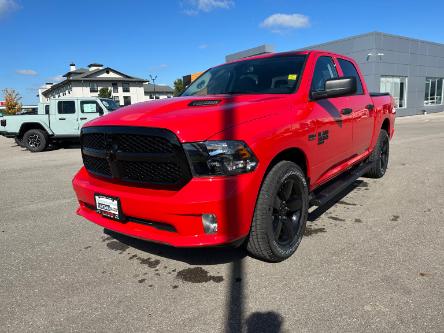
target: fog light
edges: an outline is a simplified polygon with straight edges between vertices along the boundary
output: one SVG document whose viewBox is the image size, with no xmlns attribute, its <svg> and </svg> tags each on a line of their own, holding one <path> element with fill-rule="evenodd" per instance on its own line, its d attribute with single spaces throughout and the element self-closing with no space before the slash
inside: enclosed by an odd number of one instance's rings
<svg viewBox="0 0 444 333">
<path fill-rule="evenodd" d="M 216 215 L 214 214 L 203 214 L 202 217 L 202 223 L 206 234 L 212 234 L 217 232 L 218 228 Z"/>
</svg>

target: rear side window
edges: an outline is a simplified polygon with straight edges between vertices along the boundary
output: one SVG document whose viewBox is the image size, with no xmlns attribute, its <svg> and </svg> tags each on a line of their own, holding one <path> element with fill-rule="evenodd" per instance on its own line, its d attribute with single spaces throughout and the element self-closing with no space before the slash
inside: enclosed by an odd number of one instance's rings
<svg viewBox="0 0 444 333">
<path fill-rule="evenodd" d="M 49 105 L 45 105 L 45 114 L 48 115 L 49 115 L 49 110 L 50 112 Z"/>
<path fill-rule="evenodd" d="M 322 56 L 317 60 L 315 68 L 311 87 L 311 91 L 321 91 L 325 90 L 325 82 L 330 79 L 338 78 L 338 74 L 333 61 L 331 57 L 326 56 Z"/>
<path fill-rule="evenodd" d="M 58 113 L 61 114 L 72 114 L 76 113 L 75 104 L 75 102 L 73 101 L 59 101 L 58 104 Z"/>
<path fill-rule="evenodd" d="M 345 77 L 355 77 L 356 79 L 357 85 L 357 89 L 356 94 L 363 94 L 363 89 L 361 80 L 357 71 L 355 67 L 351 62 L 344 59 L 337 58 Z"/>
</svg>

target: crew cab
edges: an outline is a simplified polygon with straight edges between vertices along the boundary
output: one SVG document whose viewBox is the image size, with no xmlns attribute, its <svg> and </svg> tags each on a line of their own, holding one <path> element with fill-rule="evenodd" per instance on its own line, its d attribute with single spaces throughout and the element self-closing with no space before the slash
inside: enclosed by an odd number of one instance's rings
<svg viewBox="0 0 444 333">
<path fill-rule="evenodd" d="M 101 98 L 92 97 L 90 98 L 74 98 L 52 99 L 47 103 L 40 103 L 36 114 L 4 116 L 0 113 L 0 134 L 6 137 L 15 138 L 17 144 L 28 149 L 30 152 L 40 152 L 46 149 L 49 143 L 52 143 L 79 139 L 81 127 L 88 121 L 116 110 L 118 107 L 114 100 Z"/>
<path fill-rule="evenodd" d="M 209 69 L 189 86 L 180 97 L 129 106 L 85 124 L 81 132 L 81 148 L 84 165 L 72 180 L 79 204 L 78 214 L 107 229 L 144 240 L 180 247 L 195 247 L 243 244 L 253 256 L 272 262 L 281 261 L 291 256 L 300 244 L 305 228 L 309 207 L 323 205 L 361 176 L 380 178 L 386 173 L 389 156 L 389 141 L 394 133 L 395 108 L 392 97 L 387 94 L 370 94 L 355 61 L 345 56 L 321 51 L 306 51 L 262 55 L 228 63 Z"/>
</svg>

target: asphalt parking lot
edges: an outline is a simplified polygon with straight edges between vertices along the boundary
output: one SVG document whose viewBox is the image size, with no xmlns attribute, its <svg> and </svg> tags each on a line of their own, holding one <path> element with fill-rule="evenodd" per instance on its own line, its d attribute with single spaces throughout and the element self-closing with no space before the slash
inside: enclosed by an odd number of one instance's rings
<svg viewBox="0 0 444 333">
<path fill-rule="evenodd" d="M 79 148 L 62 149 L 32 154 L 15 145 L 13 140 L 0 137 L 0 300 L 0 332 L 21 332 L 123 331 L 132 332 L 214 332 L 243 330 L 247 332 L 355 332 L 359 331 L 390 332 L 444 332 L 444 114 L 397 119 L 395 138 L 392 142 L 389 170 L 383 179 L 375 180 L 362 178 L 332 204 L 311 213 L 306 234 L 296 254 L 284 263 L 268 264 L 249 257 L 238 249 L 176 249 L 135 240 L 114 234 L 105 234 L 103 229 L 75 215 L 76 202 L 70 180 L 81 165 Z"/>
</svg>

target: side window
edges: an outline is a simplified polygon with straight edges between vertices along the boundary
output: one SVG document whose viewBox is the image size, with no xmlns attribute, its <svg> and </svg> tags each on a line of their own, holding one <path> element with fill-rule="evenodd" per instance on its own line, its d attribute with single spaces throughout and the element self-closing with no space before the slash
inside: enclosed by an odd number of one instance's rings
<svg viewBox="0 0 444 333">
<path fill-rule="evenodd" d="M 81 101 L 81 112 L 84 113 L 100 113 L 101 109 L 100 105 L 95 101 Z"/>
<path fill-rule="evenodd" d="M 58 104 L 58 113 L 61 114 L 75 114 L 76 112 L 75 105 L 75 101 L 59 101 Z"/>
<path fill-rule="evenodd" d="M 311 87 L 311 91 L 323 91 L 325 88 L 325 82 L 330 79 L 338 78 L 338 74 L 333 61 L 331 57 L 323 56 L 318 59 L 314 70 L 312 83 Z"/>
<path fill-rule="evenodd" d="M 45 105 L 45 114 L 48 115 L 49 115 L 50 107 L 49 105 Z"/>
<path fill-rule="evenodd" d="M 355 77 L 356 79 L 357 85 L 357 89 L 356 94 L 363 94 L 363 89 L 361 80 L 357 71 L 355 67 L 351 62 L 344 59 L 337 58 L 345 77 Z"/>
</svg>

